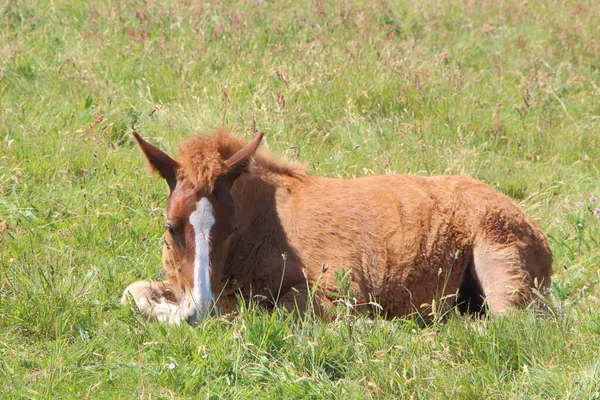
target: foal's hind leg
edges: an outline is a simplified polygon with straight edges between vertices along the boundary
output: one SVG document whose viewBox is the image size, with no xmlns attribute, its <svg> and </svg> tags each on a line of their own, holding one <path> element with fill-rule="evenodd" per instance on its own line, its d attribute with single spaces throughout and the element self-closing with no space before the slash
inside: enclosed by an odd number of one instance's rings
<svg viewBox="0 0 600 400">
<path fill-rule="evenodd" d="M 479 243 L 474 249 L 474 270 L 485 296 L 489 310 L 493 314 L 505 313 L 513 308 L 527 306 L 536 299 L 532 289 L 536 287 L 542 289 L 550 285 L 551 265 L 551 256 L 547 248 L 533 245 L 519 247 L 515 245 Z"/>
<path fill-rule="evenodd" d="M 167 281 L 163 282 L 149 281 L 138 281 L 129 285 L 124 291 L 121 300 L 121 304 L 127 304 L 130 296 L 134 301 L 138 309 L 146 318 L 172 324 L 178 325 L 181 321 L 180 310 L 181 294 L 179 288 Z"/>
</svg>

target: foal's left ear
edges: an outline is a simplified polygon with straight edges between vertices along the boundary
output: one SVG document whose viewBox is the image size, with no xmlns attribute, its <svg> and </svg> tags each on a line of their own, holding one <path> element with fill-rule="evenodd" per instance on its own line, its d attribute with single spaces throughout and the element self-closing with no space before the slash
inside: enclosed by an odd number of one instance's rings
<svg viewBox="0 0 600 400">
<path fill-rule="evenodd" d="M 264 132 L 259 132 L 254 140 L 237 152 L 227 160 L 226 159 L 225 163 L 229 170 L 229 176 L 235 179 L 244 172 L 246 172 L 248 167 L 249 162 L 251 158 L 255 153 L 262 139 Z"/>
</svg>

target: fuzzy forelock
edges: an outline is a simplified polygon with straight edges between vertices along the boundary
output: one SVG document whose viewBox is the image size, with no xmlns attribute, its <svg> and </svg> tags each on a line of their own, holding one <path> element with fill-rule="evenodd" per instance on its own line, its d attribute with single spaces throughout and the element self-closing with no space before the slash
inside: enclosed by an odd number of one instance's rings
<svg viewBox="0 0 600 400">
<path fill-rule="evenodd" d="M 199 134 L 182 142 L 179 147 L 180 157 L 178 161 L 182 167 L 182 172 L 192 183 L 196 188 L 204 190 L 209 193 L 213 191 L 217 178 L 227 173 L 228 169 L 225 162 L 248 143 L 234 137 L 226 130 L 220 129 L 211 136 Z M 254 158 L 251 168 L 265 169 L 271 172 L 293 176 L 299 178 L 304 177 L 304 170 L 272 161 L 268 156 L 261 154 Z"/>
</svg>

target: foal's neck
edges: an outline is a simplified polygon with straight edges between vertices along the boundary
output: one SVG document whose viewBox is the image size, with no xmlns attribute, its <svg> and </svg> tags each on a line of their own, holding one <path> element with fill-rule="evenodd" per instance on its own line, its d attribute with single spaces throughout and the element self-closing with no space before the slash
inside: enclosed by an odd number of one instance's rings
<svg viewBox="0 0 600 400">
<path fill-rule="evenodd" d="M 277 204 L 282 195 L 287 196 L 285 188 L 276 176 L 272 176 L 268 173 L 254 173 L 252 174 L 244 174 L 237 179 L 231 190 L 236 209 L 237 229 L 230 239 L 228 254 L 224 272 L 225 276 L 230 276 L 241 282 L 251 279 L 255 274 L 255 269 L 265 263 L 265 259 L 270 257 L 269 253 L 285 246 L 285 235 L 279 219 Z"/>
<path fill-rule="evenodd" d="M 277 203 L 283 200 L 288 194 L 288 190 L 293 184 L 294 177 L 292 177 L 262 169 L 258 169 L 255 173 L 242 175 L 236 182 L 232 189 L 232 194 L 236 207 L 236 212 L 238 219 L 238 223 L 242 234 L 255 234 L 257 228 L 256 223 L 260 226 L 268 227 L 268 225 L 277 222 Z M 244 232 L 244 228 L 248 228 L 249 231 Z"/>
</svg>

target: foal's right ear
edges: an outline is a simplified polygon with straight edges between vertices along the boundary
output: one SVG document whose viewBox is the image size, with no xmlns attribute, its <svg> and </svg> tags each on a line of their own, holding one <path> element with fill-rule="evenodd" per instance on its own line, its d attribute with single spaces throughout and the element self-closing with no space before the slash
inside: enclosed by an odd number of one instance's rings
<svg viewBox="0 0 600 400">
<path fill-rule="evenodd" d="M 175 191 L 176 181 L 176 170 L 180 168 L 180 164 L 162 151 L 144 140 L 137 132 L 132 132 L 138 144 L 146 157 L 149 170 L 153 173 L 157 172 L 166 180 L 171 192 Z"/>
</svg>

